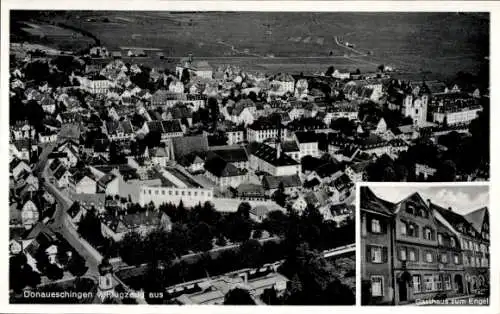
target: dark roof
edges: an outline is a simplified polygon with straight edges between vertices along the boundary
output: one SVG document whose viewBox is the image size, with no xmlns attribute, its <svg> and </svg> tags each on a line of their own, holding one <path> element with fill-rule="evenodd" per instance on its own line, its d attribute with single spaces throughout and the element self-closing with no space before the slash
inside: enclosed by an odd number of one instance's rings
<svg viewBox="0 0 500 314">
<path fill-rule="evenodd" d="M 67 211 L 68 215 L 72 218 L 74 218 L 80 211 L 80 205 L 78 201 L 75 201 Z"/>
<path fill-rule="evenodd" d="M 240 170 L 230 163 L 218 156 L 214 156 L 206 161 L 204 166 L 206 170 L 213 174 L 214 176 L 219 177 L 227 177 L 238 176 L 242 174 Z"/>
<path fill-rule="evenodd" d="M 277 129 L 277 124 L 272 122 L 270 119 L 263 117 L 261 117 L 255 121 L 249 126 L 247 127 L 253 130 L 262 130 Z M 285 126 L 281 125 L 282 128 Z"/>
<path fill-rule="evenodd" d="M 61 167 L 57 168 L 56 172 L 54 173 L 54 177 L 59 180 L 66 172 L 68 170 L 63 166 L 59 166 Z"/>
<path fill-rule="evenodd" d="M 311 188 L 316 186 L 320 184 L 321 183 L 315 176 L 314 178 L 308 181 L 306 181 L 303 183 L 303 187 L 306 188 Z"/>
<path fill-rule="evenodd" d="M 204 152 L 208 151 L 208 140 L 207 136 L 201 135 L 194 136 L 190 136 L 176 137 L 172 139 L 173 148 L 176 159 L 180 158 L 182 156 L 195 152 Z"/>
<path fill-rule="evenodd" d="M 320 178 L 324 178 L 332 175 L 342 169 L 342 167 L 340 163 L 328 162 L 318 167 L 315 171 L 319 176 Z"/>
<path fill-rule="evenodd" d="M 248 161 L 248 157 L 246 152 L 244 148 L 240 147 L 235 147 L 237 148 L 226 148 L 214 149 L 209 152 L 208 155 L 209 158 L 214 156 L 216 155 L 220 157 L 226 161 L 230 163 L 239 162 L 244 162 Z"/>
<path fill-rule="evenodd" d="M 488 219 L 488 208 L 486 207 L 482 207 L 467 214 L 465 217 L 473 226 L 478 232 L 482 232 L 482 227 L 485 219 Z"/>
<path fill-rule="evenodd" d="M 392 215 L 393 213 L 394 204 L 381 199 L 377 197 L 369 187 L 361 187 L 360 194 L 360 206 L 362 210 L 368 210 L 377 212 L 384 215 Z"/>
<path fill-rule="evenodd" d="M 276 149 L 272 147 L 265 144 L 259 143 L 251 143 L 248 148 L 249 152 L 256 157 L 261 159 L 274 166 L 282 166 L 297 165 L 300 164 L 287 155 L 283 153 L 277 159 L 277 153 Z"/>
<path fill-rule="evenodd" d="M 281 143 L 281 148 L 283 152 L 299 152 L 300 150 L 298 146 L 296 141 L 285 141 Z"/>
<path fill-rule="evenodd" d="M 313 143 L 319 141 L 315 132 L 295 132 L 295 136 L 296 136 L 299 143 Z"/>
<path fill-rule="evenodd" d="M 298 187 L 302 185 L 301 181 L 298 175 L 293 175 L 289 176 L 264 176 L 262 180 L 262 184 L 265 189 L 269 190 L 276 189 L 278 188 L 280 183 L 283 183 L 284 188 L 291 187 Z"/>
<path fill-rule="evenodd" d="M 458 231 L 464 234 L 468 235 L 473 236 L 472 232 L 476 231 L 475 230 L 474 226 L 463 216 L 453 211 L 454 210 L 447 209 L 431 202 L 430 204 L 430 208 L 437 211 L 449 223 Z"/>
<path fill-rule="evenodd" d="M 116 178 L 116 176 L 112 173 L 111 172 L 106 174 L 98 180 L 98 184 L 106 186 L 107 184 Z"/>
</svg>

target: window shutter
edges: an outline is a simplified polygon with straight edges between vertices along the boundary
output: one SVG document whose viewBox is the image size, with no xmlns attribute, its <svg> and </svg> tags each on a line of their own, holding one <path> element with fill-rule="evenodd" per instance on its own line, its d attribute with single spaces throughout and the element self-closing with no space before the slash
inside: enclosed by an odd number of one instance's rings
<svg viewBox="0 0 500 314">
<path fill-rule="evenodd" d="M 415 249 L 415 259 L 417 263 L 419 260 L 419 252 L 420 254 L 419 249 L 415 248 L 414 251 Z"/>
<path fill-rule="evenodd" d="M 415 237 L 417 237 L 418 239 L 419 235 L 419 229 L 418 225 L 414 225 L 414 227 Z"/>
<path fill-rule="evenodd" d="M 371 262 L 372 258 L 371 257 L 371 246 L 367 245 L 366 248 L 366 262 Z"/>
<path fill-rule="evenodd" d="M 372 233 L 370 232 L 372 232 L 372 220 L 374 220 L 370 218 L 368 219 L 367 220 L 367 228 L 368 232 Z"/>
<path fill-rule="evenodd" d="M 385 221 L 381 220 L 380 221 L 380 227 L 381 233 L 385 234 L 386 232 L 387 227 L 387 223 Z"/>
<path fill-rule="evenodd" d="M 388 251 L 387 247 L 383 247 L 382 250 L 382 260 L 385 264 L 388 260 Z"/>
</svg>

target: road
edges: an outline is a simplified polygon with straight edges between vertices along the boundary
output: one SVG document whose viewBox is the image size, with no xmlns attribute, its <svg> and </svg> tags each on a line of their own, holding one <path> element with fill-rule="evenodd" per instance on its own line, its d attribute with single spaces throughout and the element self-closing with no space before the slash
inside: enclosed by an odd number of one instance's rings
<svg viewBox="0 0 500 314">
<path fill-rule="evenodd" d="M 101 261 L 96 258 L 80 241 L 80 237 L 75 229 L 70 225 L 66 219 L 66 213 L 72 204 L 73 202 L 50 182 L 47 163 L 43 164 L 43 170 L 40 175 L 44 179 L 43 182 L 46 190 L 53 195 L 57 203 L 56 210 L 49 226 L 52 230 L 61 234 L 65 239 L 85 260 L 89 269 L 86 275 L 88 276 L 97 278 L 98 274 L 98 266 Z"/>
</svg>

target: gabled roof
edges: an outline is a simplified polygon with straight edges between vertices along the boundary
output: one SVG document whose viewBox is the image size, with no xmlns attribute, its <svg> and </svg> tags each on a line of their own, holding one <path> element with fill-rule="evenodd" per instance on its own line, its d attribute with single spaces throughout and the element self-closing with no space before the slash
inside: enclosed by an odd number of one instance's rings
<svg viewBox="0 0 500 314">
<path fill-rule="evenodd" d="M 244 148 L 240 147 L 236 147 L 238 148 L 230 148 L 224 149 L 226 148 L 214 149 L 210 151 L 209 150 L 208 157 L 210 158 L 216 155 L 228 162 L 230 163 L 241 162 L 246 162 L 248 161 L 248 157 L 246 152 Z"/>
<path fill-rule="evenodd" d="M 311 143 L 318 142 L 318 140 L 317 136 L 315 132 L 295 132 L 295 135 L 299 143 Z"/>
<path fill-rule="evenodd" d="M 265 189 L 269 190 L 276 189 L 278 188 L 280 183 L 283 183 L 284 188 L 293 187 L 300 187 L 302 184 L 299 176 L 295 174 L 294 175 L 284 176 L 264 176 L 262 180 L 262 184 Z"/>
<path fill-rule="evenodd" d="M 362 210 L 367 210 L 379 213 L 380 214 L 388 216 L 392 216 L 393 212 L 394 204 L 387 201 L 381 199 L 374 194 L 372 190 L 368 187 L 361 187 L 360 194 L 360 206 Z"/>
<path fill-rule="evenodd" d="M 488 209 L 487 207 L 483 207 L 469 213 L 465 215 L 465 217 L 479 233 L 480 232 L 482 231 L 482 227 L 485 220 L 485 219 L 489 219 L 488 213 Z"/>
<path fill-rule="evenodd" d="M 240 170 L 230 163 L 218 156 L 214 156 L 206 161 L 204 165 L 205 169 L 217 177 L 227 177 L 238 176 L 242 174 Z"/>
<path fill-rule="evenodd" d="M 452 225 L 455 230 L 463 234 L 467 235 L 472 236 L 471 231 L 475 231 L 474 226 L 463 216 L 457 213 L 452 210 L 445 208 L 433 203 L 430 203 L 430 208 L 437 211 L 448 223 Z"/>
</svg>

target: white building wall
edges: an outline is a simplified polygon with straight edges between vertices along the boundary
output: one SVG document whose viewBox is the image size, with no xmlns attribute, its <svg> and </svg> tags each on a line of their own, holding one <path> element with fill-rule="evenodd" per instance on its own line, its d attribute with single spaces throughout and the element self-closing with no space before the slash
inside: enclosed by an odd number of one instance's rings
<svg viewBox="0 0 500 314">
<path fill-rule="evenodd" d="M 204 188 L 186 188 L 164 187 L 155 187 L 141 186 L 139 189 L 139 204 L 142 206 L 151 202 L 158 206 L 164 203 L 168 203 L 179 204 L 182 199 L 183 204 L 187 206 L 194 206 L 199 203 L 203 204 L 204 202 L 213 200 L 213 190 Z"/>
</svg>

